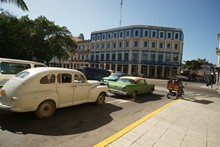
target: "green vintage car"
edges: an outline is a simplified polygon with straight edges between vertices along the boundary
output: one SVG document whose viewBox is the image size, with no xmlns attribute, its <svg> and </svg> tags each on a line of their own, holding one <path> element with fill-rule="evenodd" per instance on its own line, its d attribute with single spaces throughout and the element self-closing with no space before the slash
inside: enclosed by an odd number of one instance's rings
<svg viewBox="0 0 220 147">
<path fill-rule="evenodd" d="M 153 93 L 155 86 L 154 84 L 148 84 L 145 78 L 139 77 L 127 76 L 123 76 L 125 77 L 121 77 L 118 81 L 115 82 L 111 81 L 107 82 L 107 85 L 109 89 L 109 92 L 114 94 L 121 95 L 128 95 L 132 97 L 133 98 L 140 94 L 149 94 Z"/>
</svg>

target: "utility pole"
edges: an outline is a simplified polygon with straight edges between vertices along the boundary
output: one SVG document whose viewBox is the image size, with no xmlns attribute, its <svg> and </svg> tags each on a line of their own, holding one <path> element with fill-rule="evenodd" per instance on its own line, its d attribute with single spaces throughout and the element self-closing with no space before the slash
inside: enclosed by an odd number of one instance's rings
<svg viewBox="0 0 220 147">
<path fill-rule="evenodd" d="M 120 7 L 120 26 L 121 28 L 121 24 L 122 14 L 122 10 L 123 0 L 121 0 Z"/>
</svg>

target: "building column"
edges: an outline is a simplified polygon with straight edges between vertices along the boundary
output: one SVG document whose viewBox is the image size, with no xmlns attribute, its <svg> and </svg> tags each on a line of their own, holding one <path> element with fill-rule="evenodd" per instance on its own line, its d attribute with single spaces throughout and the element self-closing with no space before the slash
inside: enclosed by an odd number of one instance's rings
<svg viewBox="0 0 220 147">
<path fill-rule="evenodd" d="M 153 77 L 157 78 L 157 66 L 155 66 L 155 76 Z"/>
<path fill-rule="evenodd" d="M 128 74 L 131 75 L 131 70 L 132 64 L 128 64 Z"/>
<path fill-rule="evenodd" d="M 149 77 L 150 66 L 148 64 L 147 67 L 147 77 Z"/>
<path fill-rule="evenodd" d="M 140 64 L 138 64 L 138 73 L 141 73 L 141 69 L 142 65 Z"/>
<path fill-rule="evenodd" d="M 165 66 L 162 66 L 162 78 L 165 78 L 164 71 L 165 73 Z"/>
<path fill-rule="evenodd" d="M 117 71 L 117 64 L 115 64 L 115 71 Z"/>
</svg>

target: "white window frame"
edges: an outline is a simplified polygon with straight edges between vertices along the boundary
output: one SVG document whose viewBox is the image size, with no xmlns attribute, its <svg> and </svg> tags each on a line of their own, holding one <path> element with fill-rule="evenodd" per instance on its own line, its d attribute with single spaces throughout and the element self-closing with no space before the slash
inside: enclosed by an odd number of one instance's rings
<svg viewBox="0 0 220 147">
<path fill-rule="evenodd" d="M 125 34 L 126 38 L 132 37 L 131 36 L 131 30 L 126 30 Z M 129 36 L 127 36 L 127 32 L 129 32 Z"/>
<path fill-rule="evenodd" d="M 165 32 L 163 31 L 159 31 L 159 38 L 164 39 L 165 37 Z M 163 37 L 160 36 L 161 33 L 163 33 Z"/>
<path fill-rule="evenodd" d="M 148 29 L 144 29 L 143 32 L 143 37 L 148 37 L 149 37 L 149 30 Z M 148 32 L 148 35 L 146 36 L 145 36 L 145 32 Z"/>
<path fill-rule="evenodd" d="M 172 33 L 173 32 L 169 31 L 166 33 L 167 37 L 165 38 L 169 39 L 172 39 Z M 171 34 L 170 38 L 168 38 L 168 34 L 170 33 Z"/>
<path fill-rule="evenodd" d="M 138 29 L 134 29 L 133 34 L 134 38 L 135 37 L 140 37 L 140 30 Z M 138 31 L 138 35 L 136 36 L 136 31 Z"/>
<path fill-rule="evenodd" d="M 119 34 L 119 38 L 124 38 L 124 31 L 120 31 Z M 122 32 L 122 37 L 121 35 Z"/>
<path fill-rule="evenodd" d="M 152 30 L 151 33 L 151 38 L 157 38 L 157 31 L 156 30 Z M 153 33 L 155 32 L 155 37 L 153 37 Z"/>
</svg>

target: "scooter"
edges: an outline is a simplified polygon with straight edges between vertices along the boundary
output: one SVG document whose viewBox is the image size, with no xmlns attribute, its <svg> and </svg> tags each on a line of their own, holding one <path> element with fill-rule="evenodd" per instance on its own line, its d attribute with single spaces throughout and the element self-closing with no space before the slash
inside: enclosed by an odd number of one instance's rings
<svg viewBox="0 0 220 147">
<path fill-rule="evenodd" d="M 174 98 L 174 99 L 183 98 L 184 94 L 184 91 L 182 90 L 177 91 L 173 90 L 169 90 L 167 94 L 167 98 L 169 99 Z"/>
</svg>

